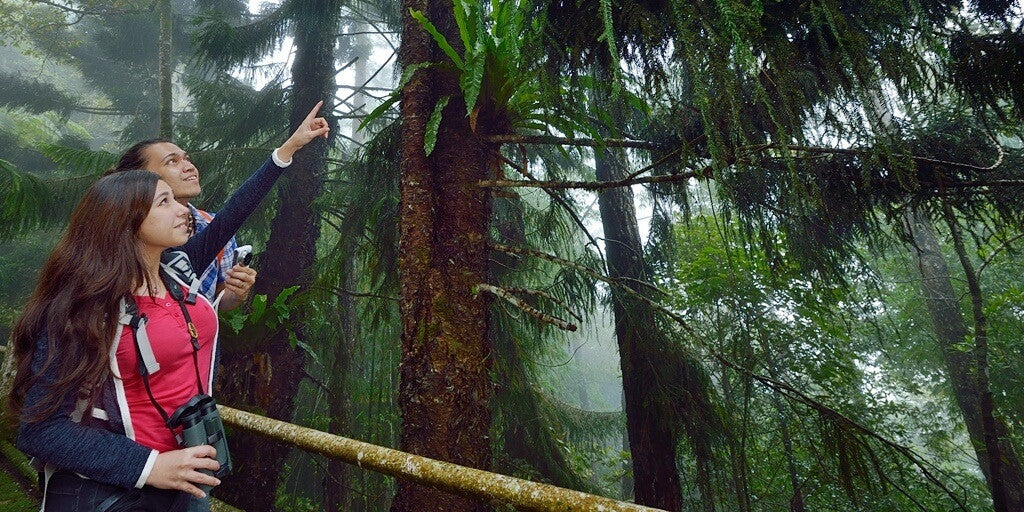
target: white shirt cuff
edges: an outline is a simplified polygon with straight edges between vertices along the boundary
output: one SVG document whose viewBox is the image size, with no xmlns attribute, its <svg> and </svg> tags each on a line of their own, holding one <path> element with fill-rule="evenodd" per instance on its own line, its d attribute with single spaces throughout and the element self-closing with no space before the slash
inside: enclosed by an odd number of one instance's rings
<svg viewBox="0 0 1024 512">
<path fill-rule="evenodd" d="M 156 459 L 159 454 L 158 450 L 152 450 L 140 476 L 135 485 L 135 488 L 141 489 L 145 484 L 155 464 Z"/>
<path fill-rule="evenodd" d="M 288 167 L 292 162 L 292 159 L 290 159 L 286 162 L 281 159 L 278 154 L 278 149 L 275 149 L 272 153 L 272 159 L 275 164 L 279 167 L 284 168 Z"/>
</svg>

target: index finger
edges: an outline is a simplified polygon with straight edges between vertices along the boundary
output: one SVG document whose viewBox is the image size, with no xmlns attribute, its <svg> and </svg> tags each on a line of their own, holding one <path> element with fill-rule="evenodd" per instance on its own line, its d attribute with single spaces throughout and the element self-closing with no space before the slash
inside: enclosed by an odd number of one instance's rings
<svg viewBox="0 0 1024 512">
<path fill-rule="evenodd" d="M 317 113 L 322 106 L 324 102 L 323 100 L 320 100 L 313 108 L 306 117 L 306 121 L 309 121 L 315 118 Z"/>
</svg>

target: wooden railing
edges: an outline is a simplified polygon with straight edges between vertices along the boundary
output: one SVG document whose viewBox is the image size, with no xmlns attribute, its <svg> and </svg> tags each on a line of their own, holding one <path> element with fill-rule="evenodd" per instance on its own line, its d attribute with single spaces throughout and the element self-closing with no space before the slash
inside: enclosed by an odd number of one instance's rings
<svg viewBox="0 0 1024 512">
<path fill-rule="evenodd" d="M 432 459 L 347 438 L 242 411 L 221 404 L 220 411 L 225 424 L 250 431 L 304 450 L 340 460 L 366 469 L 439 489 L 455 494 L 476 498 L 486 502 L 499 502 L 508 504 L 520 510 L 541 511 L 646 511 L 651 512 L 659 510 L 652 508 L 490 472 Z"/>
</svg>

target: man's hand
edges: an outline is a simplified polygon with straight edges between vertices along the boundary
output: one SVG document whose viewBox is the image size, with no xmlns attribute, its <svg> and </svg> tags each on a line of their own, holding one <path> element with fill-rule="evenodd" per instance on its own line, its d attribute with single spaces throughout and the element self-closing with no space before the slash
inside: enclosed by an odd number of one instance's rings
<svg viewBox="0 0 1024 512">
<path fill-rule="evenodd" d="M 309 113 L 296 130 L 282 146 L 277 149 L 278 158 L 286 162 L 290 161 L 295 152 L 317 137 L 327 138 L 329 131 L 329 127 L 327 121 L 321 117 L 316 117 L 317 113 L 323 104 L 322 99 Z"/>
<path fill-rule="evenodd" d="M 200 468 L 215 471 L 219 469 L 220 465 L 215 459 L 216 451 L 212 446 L 204 445 L 166 452 L 158 454 L 152 470 L 145 483 L 157 488 L 179 490 L 203 499 L 205 493 L 196 485 L 206 485 L 215 486 L 221 483 L 219 479 L 210 475 L 199 472 Z"/>
<path fill-rule="evenodd" d="M 224 310 L 228 310 L 236 308 L 246 300 L 256 280 L 257 271 L 251 267 L 236 264 L 231 268 L 227 274 L 227 278 L 222 284 L 222 289 L 224 293 L 220 303 L 219 309 Z"/>
</svg>

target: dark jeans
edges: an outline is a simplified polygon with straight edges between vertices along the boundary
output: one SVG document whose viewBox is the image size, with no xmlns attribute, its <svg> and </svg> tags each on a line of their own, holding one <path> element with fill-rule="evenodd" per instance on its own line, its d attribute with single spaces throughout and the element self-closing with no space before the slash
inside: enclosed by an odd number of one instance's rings
<svg viewBox="0 0 1024 512">
<path fill-rule="evenodd" d="M 141 489 L 127 489 L 82 478 L 70 472 L 58 471 L 52 475 L 46 487 L 45 512 L 183 512 L 188 502 L 187 495 L 179 491 L 158 489 L 147 486 Z"/>
</svg>

